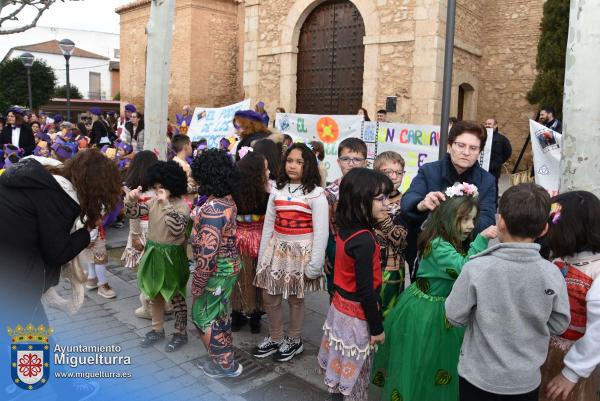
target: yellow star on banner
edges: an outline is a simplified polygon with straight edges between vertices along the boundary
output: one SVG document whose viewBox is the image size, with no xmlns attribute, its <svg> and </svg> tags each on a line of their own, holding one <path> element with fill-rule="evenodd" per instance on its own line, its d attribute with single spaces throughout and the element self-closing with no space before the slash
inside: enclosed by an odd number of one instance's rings
<svg viewBox="0 0 600 401">
<path fill-rule="evenodd" d="M 13 345 L 12 348 L 12 350 L 16 350 L 17 349 L 16 345 Z"/>
<path fill-rule="evenodd" d="M 33 346 L 32 348 L 32 345 L 29 345 L 28 348 L 30 350 L 32 350 Z"/>
</svg>

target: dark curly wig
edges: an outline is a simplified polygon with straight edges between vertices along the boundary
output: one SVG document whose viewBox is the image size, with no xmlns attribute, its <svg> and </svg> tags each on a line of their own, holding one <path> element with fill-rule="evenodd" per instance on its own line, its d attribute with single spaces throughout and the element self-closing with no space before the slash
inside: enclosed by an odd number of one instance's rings
<svg viewBox="0 0 600 401">
<path fill-rule="evenodd" d="M 232 194 L 239 181 L 232 157 L 225 150 L 213 149 L 209 149 L 197 157 L 192 164 L 192 176 L 199 186 L 198 192 L 202 195 L 219 197 L 223 197 Z"/>
<path fill-rule="evenodd" d="M 233 194 L 234 199 L 238 209 L 238 214 L 264 214 L 269 195 L 266 190 L 267 184 L 267 180 L 265 168 L 265 157 L 255 152 L 249 152 L 247 155 L 237 162 L 237 168 L 240 180 L 239 184 Z"/>
<path fill-rule="evenodd" d="M 120 173 L 115 162 L 109 159 L 97 149 L 90 149 L 78 153 L 71 159 L 67 160 L 63 166 L 47 167 L 48 172 L 67 178 L 75 187 L 80 204 L 81 210 L 80 218 L 90 227 L 94 227 L 96 222 L 101 216 L 102 210 L 114 210 L 120 198 L 122 182 Z"/>
<path fill-rule="evenodd" d="M 286 169 L 287 159 L 293 150 L 300 150 L 304 164 L 302 170 L 302 176 L 301 183 L 303 187 L 303 192 L 307 194 L 313 191 L 316 187 L 320 185 L 321 179 L 320 173 L 318 169 L 318 164 L 317 159 L 313 152 L 303 143 L 295 143 L 289 147 L 285 153 L 282 166 L 277 181 L 277 189 L 281 190 L 291 181 L 287 174 Z"/>
<path fill-rule="evenodd" d="M 146 177 L 146 182 L 149 188 L 159 183 L 164 188 L 168 190 L 173 197 L 181 197 L 187 193 L 187 176 L 181 166 L 174 161 L 159 161 L 149 168 Z"/>
</svg>

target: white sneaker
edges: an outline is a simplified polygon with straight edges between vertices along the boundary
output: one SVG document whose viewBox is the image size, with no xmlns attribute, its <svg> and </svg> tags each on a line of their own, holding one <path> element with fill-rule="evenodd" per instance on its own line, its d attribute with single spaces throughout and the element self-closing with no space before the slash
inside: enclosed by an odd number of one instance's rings
<svg viewBox="0 0 600 401">
<path fill-rule="evenodd" d="M 98 294 L 103 297 L 109 299 L 115 298 L 116 294 L 114 290 L 110 287 L 108 283 L 106 283 L 98 285 Z"/>
</svg>

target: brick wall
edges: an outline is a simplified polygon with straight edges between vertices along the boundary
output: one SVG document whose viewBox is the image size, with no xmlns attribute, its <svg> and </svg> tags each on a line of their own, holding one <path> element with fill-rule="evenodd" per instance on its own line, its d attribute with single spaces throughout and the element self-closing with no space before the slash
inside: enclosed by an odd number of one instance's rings
<svg viewBox="0 0 600 401">
<path fill-rule="evenodd" d="M 169 100 L 169 114 L 172 121 L 184 105 L 218 107 L 238 101 L 243 97 L 240 76 L 240 43 L 243 39 L 243 30 L 239 28 L 240 14 L 244 10 L 238 3 L 230 0 L 177 0 L 176 4 L 171 66 Z M 130 101 L 143 108 L 145 86 L 145 52 L 147 40 L 145 30 L 150 12 L 150 1 L 138 1 L 120 9 L 121 25 L 121 97 L 122 101 Z"/>
</svg>

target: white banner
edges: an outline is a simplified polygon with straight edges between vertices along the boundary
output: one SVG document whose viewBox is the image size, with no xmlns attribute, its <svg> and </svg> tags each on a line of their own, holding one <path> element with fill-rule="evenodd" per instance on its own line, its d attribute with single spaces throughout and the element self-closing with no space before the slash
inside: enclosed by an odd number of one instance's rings
<svg viewBox="0 0 600 401">
<path fill-rule="evenodd" d="M 246 110 L 250 108 L 250 98 L 243 101 L 232 105 L 219 108 L 196 107 L 193 114 L 188 133 L 192 141 L 197 141 L 203 138 L 207 139 L 209 148 L 213 148 L 218 147 L 221 138 L 235 136 L 236 131 L 233 125 L 233 118 L 236 112 L 240 110 Z"/>
<path fill-rule="evenodd" d="M 531 140 L 533 152 L 533 158 L 535 178 L 535 182 L 546 189 L 552 196 L 558 193 L 560 178 L 560 165 L 561 155 L 562 135 L 532 120 L 529 119 Z"/>
<path fill-rule="evenodd" d="M 323 142 L 325 149 L 325 157 L 324 162 L 328 172 L 327 181 L 331 182 L 340 177 L 341 173 L 337 161 L 337 151 L 340 142 L 349 137 L 354 137 L 361 138 L 363 117 L 356 115 L 317 115 L 305 114 L 277 113 L 275 127 L 283 133 L 291 136 L 295 141 L 308 142 L 314 140 Z"/>
<path fill-rule="evenodd" d="M 493 138 L 493 132 L 494 132 L 493 128 L 486 128 L 487 134 L 487 140 L 483 152 L 481 152 L 479 161 L 480 165 L 484 170 L 489 171 L 489 169 L 491 158 L 491 153 Z"/>
<path fill-rule="evenodd" d="M 400 154 L 404 159 L 406 164 L 405 169 L 405 175 L 400 191 L 405 192 L 408 188 L 412 180 L 416 175 L 419 169 L 423 164 L 433 162 L 438 160 L 440 131 L 439 126 L 431 125 L 423 125 L 396 123 L 379 123 L 377 131 L 377 155 L 387 151 L 394 151 Z"/>
</svg>

